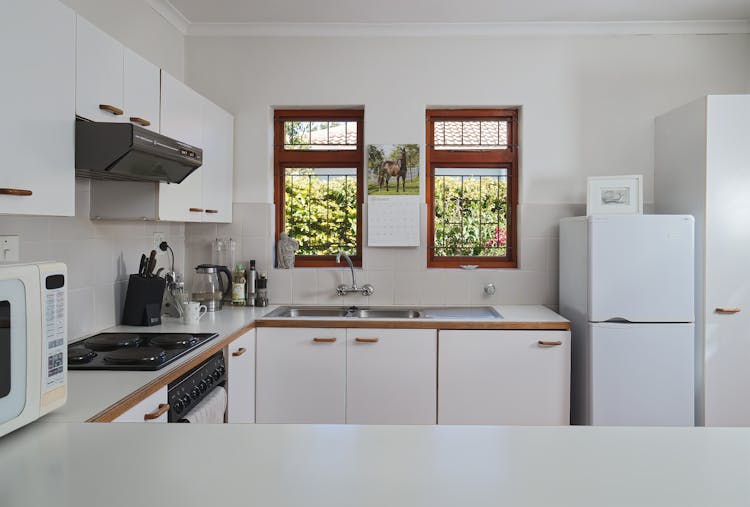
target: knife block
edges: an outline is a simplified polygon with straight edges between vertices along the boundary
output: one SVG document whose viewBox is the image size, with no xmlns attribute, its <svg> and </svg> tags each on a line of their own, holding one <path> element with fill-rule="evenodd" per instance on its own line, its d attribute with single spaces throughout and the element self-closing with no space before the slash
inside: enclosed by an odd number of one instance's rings
<svg viewBox="0 0 750 507">
<path fill-rule="evenodd" d="M 123 313 L 122 324 L 136 326 L 153 326 L 161 323 L 161 310 L 166 280 L 160 277 L 143 277 L 137 274 L 131 274 L 129 278 Z"/>
</svg>

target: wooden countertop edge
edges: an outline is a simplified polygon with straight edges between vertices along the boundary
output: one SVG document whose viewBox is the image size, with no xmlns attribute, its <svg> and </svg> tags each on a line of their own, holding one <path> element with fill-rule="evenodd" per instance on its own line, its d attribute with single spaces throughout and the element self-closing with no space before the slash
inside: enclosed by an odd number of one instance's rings
<svg viewBox="0 0 750 507">
<path fill-rule="evenodd" d="M 160 376 L 85 421 L 88 422 L 111 422 L 131 408 L 174 380 L 194 368 L 214 354 L 222 349 L 248 331 L 256 327 L 256 322 L 253 322 L 228 335 L 213 340 L 193 358 Z"/>
<path fill-rule="evenodd" d="M 261 319 L 255 321 L 256 327 L 319 328 L 381 328 L 390 329 L 394 328 L 411 329 L 455 329 L 478 330 L 560 330 L 565 331 L 570 330 L 570 323 L 546 321 L 538 322 L 484 321 L 456 321 L 424 320 L 404 321 L 346 320 L 339 319 L 329 320 L 317 319 L 313 320 L 289 319 Z"/>
</svg>

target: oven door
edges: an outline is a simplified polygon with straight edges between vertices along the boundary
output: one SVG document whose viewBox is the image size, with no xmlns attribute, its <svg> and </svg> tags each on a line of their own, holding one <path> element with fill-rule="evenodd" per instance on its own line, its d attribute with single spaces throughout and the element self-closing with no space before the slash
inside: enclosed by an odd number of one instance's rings
<svg viewBox="0 0 750 507">
<path fill-rule="evenodd" d="M 27 333 L 26 310 L 27 306 L 25 286 L 20 279 L 0 279 L 0 425 L 17 418 L 23 411 L 26 404 L 27 388 Z"/>
</svg>

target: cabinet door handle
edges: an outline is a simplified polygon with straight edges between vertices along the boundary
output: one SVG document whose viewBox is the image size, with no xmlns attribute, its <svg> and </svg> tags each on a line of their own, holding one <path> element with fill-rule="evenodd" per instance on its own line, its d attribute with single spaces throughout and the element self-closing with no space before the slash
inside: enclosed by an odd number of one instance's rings
<svg viewBox="0 0 750 507">
<path fill-rule="evenodd" d="M 722 314 L 735 314 L 741 312 L 741 308 L 731 308 L 717 307 L 719 308 L 715 308 L 715 313 Z"/>
<path fill-rule="evenodd" d="M 318 343 L 332 343 L 337 341 L 338 340 L 334 337 L 315 337 L 314 339 L 313 337 L 313 342 Z"/>
<path fill-rule="evenodd" d="M 371 338 L 358 337 L 354 339 L 356 340 L 354 341 L 361 343 L 377 343 L 379 340 L 379 338 Z"/>
<path fill-rule="evenodd" d="M 236 351 L 232 353 L 233 358 L 234 357 L 238 357 L 243 355 L 247 350 L 247 349 L 243 347 L 241 348 L 240 348 Z"/>
<path fill-rule="evenodd" d="M 138 124 L 144 127 L 147 127 L 151 125 L 151 122 L 145 119 L 137 117 L 130 117 L 129 120 L 130 122 Z"/>
<path fill-rule="evenodd" d="M 562 341 L 559 340 L 553 341 L 538 340 L 538 345 L 543 347 L 560 346 L 562 345 Z"/>
<path fill-rule="evenodd" d="M 148 413 L 144 415 L 144 420 L 149 421 L 147 420 L 152 420 L 157 419 L 170 410 L 170 405 L 163 403 L 158 405 L 158 407 L 155 411 Z"/>
<path fill-rule="evenodd" d="M 116 116 L 124 115 L 122 114 L 125 112 L 121 109 L 117 107 L 107 104 L 100 104 L 98 109 L 109 112 Z"/>
<path fill-rule="evenodd" d="M 203 212 L 204 210 L 205 209 L 199 208 L 194 208 L 192 207 L 188 209 L 190 210 L 188 211 L 193 212 Z"/>
<path fill-rule="evenodd" d="M 0 195 L 26 196 L 31 196 L 33 191 L 24 189 L 6 188 L 0 188 Z"/>
<path fill-rule="evenodd" d="M 218 210 L 210 209 L 206 209 L 205 212 L 211 214 L 217 214 L 218 212 Z"/>
</svg>

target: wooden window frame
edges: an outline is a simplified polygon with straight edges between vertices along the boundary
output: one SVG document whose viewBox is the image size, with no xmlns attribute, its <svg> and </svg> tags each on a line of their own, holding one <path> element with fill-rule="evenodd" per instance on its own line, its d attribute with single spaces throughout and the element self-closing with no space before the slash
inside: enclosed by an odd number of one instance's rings
<svg viewBox="0 0 750 507">
<path fill-rule="evenodd" d="M 285 170 L 290 167 L 319 167 L 334 168 L 338 167 L 357 168 L 357 195 L 356 202 L 357 214 L 356 255 L 350 257 L 355 266 L 362 267 L 362 207 L 364 200 L 365 181 L 364 166 L 364 109 L 279 109 L 274 111 L 274 192 L 275 214 L 275 238 L 277 242 L 285 226 Z M 357 121 L 357 149 L 301 150 L 284 149 L 284 125 L 285 121 Z M 338 267 L 334 255 L 296 255 L 295 260 L 295 267 Z"/>
<path fill-rule="evenodd" d="M 476 265 L 480 268 L 518 268 L 518 252 L 517 221 L 519 168 L 518 163 L 518 117 L 519 111 L 516 107 L 505 109 L 426 109 L 426 185 L 427 219 L 427 268 L 457 268 L 463 265 Z M 491 168 L 507 168 L 507 207 L 508 211 L 507 224 L 507 247 L 508 255 L 503 257 L 461 256 L 442 257 L 434 255 L 435 228 L 434 211 L 434 171 L 437 167 L 441 168 L 458 167 Z M 437 150 L 434 146 L 434 121 L 468 121 L 489 119 L 508 120 L 508 149 L 465 150 L 455 149 Z"/>
</svg>

